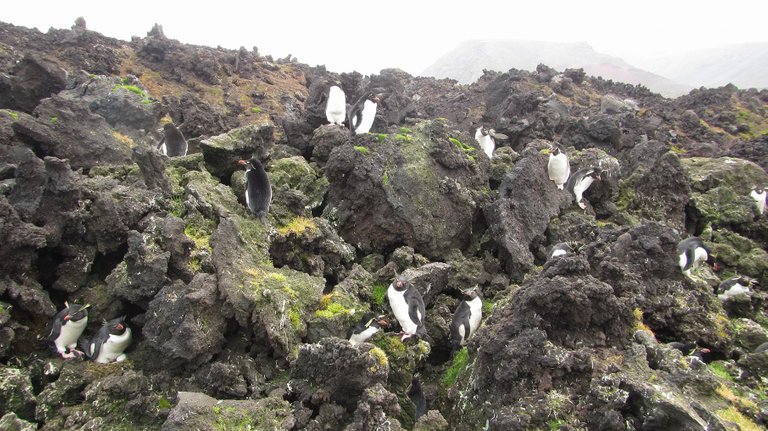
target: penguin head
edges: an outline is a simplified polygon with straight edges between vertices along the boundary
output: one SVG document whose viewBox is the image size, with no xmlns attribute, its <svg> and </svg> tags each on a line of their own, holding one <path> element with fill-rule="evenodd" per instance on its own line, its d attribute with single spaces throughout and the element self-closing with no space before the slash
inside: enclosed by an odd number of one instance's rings
<svg viewBox="0 0 768 431">
<path fill-rule="evenodd" d="M 473 288 L 462 290 L 462 295 L 464 299 L 464 300 L 469 301 L 473 300 L 478 297 L 481 297 L 479 286 L 475 285 Z"/>
<path fill-rule="evenodd" d="M 602 169 L 598 167 L 593 167 L 587 174 L 587 176 L 594 178 L 594 180 L 600 181 L 601 179 Z"/>
<path fill-rule="evenodd" d="M 123 316 L 116 318 L 106 323 L 109 328 L 109 333 L 112 335 L 121 335 L 126 332 L 127 326 L 125 320 L 126 316 Z"/>
<path fill-rule="evenodd" d="M 559 147 L 555 145 L 551 145 L 550 148 L 550 155 L 553 156 L 558 156 L 561 152 L 560 148 Z"/>
<path fill-rule="evenodd" d="M 69 305 L 69 304 L 65 302 L 66 309 L 66 313 L 63 318 L 64 321 L 79 321 L 84 318 L 88 317 L 88 313 L 87 309 L 90 307 L 90 303 L 83 306 L 76 304 Z"/>
<path fill-rule="evenodd" d="M 762 194 L 764 191 L 764 187 L 760 185 L 755 185 L 754 187 L 753 185 L 753 190 L 758 194 Z"/>
<path fill-rule="evenodd" d="M 256 158 L 252 158 L 249 160 L 239 160 L 237 163 L 242 166 L 247 170 L 254 169 L 260 167 L 264 168 L 263 167 L 261 162 Z"/>
<path fill-rule="evenodd" d="M 408 278 L 404 275 L 400 274 L 402 275 L 396 275 L 396 277 L 393 283 L 394 288 L 398 291 L 405 291 L 408 287 L 409 283 L 408 282 Z"/>
</svg>

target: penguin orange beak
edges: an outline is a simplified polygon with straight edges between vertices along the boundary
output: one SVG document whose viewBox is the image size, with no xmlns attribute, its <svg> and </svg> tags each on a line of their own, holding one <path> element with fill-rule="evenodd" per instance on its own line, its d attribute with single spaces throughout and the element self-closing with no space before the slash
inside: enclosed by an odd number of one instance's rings
<svg viewBox="0 0 768 431">
<path fill-rule="evenodd" d="M 247 164 L 247 161 L 245 160 L 239 160 L 236 162 L 240 165 L 244 165 Z"/>
<path fill-rule="evenodd" d="M 119 323 L 116 325 L 116 329 L 121 330 L 125 329 L 124 328 L 124 327 L 123 323 Z"/>
</svg>

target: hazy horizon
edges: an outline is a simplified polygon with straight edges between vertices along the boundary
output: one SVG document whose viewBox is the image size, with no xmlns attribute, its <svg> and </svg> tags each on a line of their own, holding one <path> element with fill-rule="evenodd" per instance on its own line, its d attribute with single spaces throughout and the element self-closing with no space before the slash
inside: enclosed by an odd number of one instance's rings
<svg viewBox="0 0 768 431">
<path fill-rule="evenodd" d="M 230 1 L 218 2 L 216 8 L 197 8 L 188 6 L 180 13 L 173 5 L 138 0 L 128 3 L 130 8 L 116 11 L 113 5 L 100 2 L 72 0 L 64 13 L 51 1 L 37 2 L 34 8 L 22 7 L 17 2 L 5 7 L 1 21 L 46 32 L 51 28 L 70 28 L 77 17 L 83 16 L 89 29 L 117 39 L 128 40 L 133 36 L 143 37 L 156 23 L 162 25 L 166 36 L 184 43 L 232 49 L 258 47 L 260 54 L 281 58 L 291 54 L 301 62 L 313 65 L 323 64 L 333 72 L 377 73 L 382 69 L 395 66 L 417 76 L 441 56 L 465 40 L 478 39 L 503 39 L 587 43 L 598 52 L 621 58 L 641 68 L 644 60 L 667 54 L 745 43 L 768 41 L 762 29 L 762 18 L 768 15 L 768 3 L 756 4 L 742 0 L 730 1 L 728 10 L 742 11 L 737 20 L 730 19 L 719 4 L 712 1 L 666 2 L 651 0 L 640 5 L 599 1 L 577 2 L 549 2 L 545 4 L 501 5 L 485 0 L 464 4 L 456 2 L 410 2 L 395 0 L 387 3 L 386 9 L 369 9 L 359 2 L 341 1 L 324 4 L 296 4 L 240 5 Z"/>
</svg>

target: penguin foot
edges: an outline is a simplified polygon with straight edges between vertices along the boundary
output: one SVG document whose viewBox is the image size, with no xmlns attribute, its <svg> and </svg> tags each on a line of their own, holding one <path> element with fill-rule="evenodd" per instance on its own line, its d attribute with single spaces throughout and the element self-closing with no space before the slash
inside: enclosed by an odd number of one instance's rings
<svg viewBox="0 0 768 431">
<path fill-rule="evenodd" d="M 65 359 L 69 359 L 80 358 L 84 356 L 85 356 L 84 352 L 74 349 L 69 352 L 60 352 L 62 358 Z"/>
<path fill-rule="evenodd" d="M 564 186 L 563 184 L 559 184 L 558 186 L 557 184 L 558 189 L 560 190 L 564 190 Z"/>
<path fill-rule="evenodd" d="M 127 355 L 125 354 L 120 354 L 115 360 L 115 362 L 122 362 L 127 359 Z"/>
<path fill-rule="evenodd" d="M 405 341 L 406 339 L 411 337 L 414 334 L 403 333 L 401 338 L 401 342 Z"/>
</svg>

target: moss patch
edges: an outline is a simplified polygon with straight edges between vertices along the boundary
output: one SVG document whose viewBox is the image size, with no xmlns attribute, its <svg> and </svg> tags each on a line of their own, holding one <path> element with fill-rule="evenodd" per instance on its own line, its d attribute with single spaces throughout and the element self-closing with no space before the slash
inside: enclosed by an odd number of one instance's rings
<svg viewBox="0 0 768 431">
<path fill-rule="evenodd" d="M 373 285 L 371 293 L 371 297 L 374 303 L 378 305 L 384 305 L 386 299 L 388 287 L 387 285 L 381 283 L 377 283 Z"/>
<path fill-rule="evenodd" d="M 290 234 L 299 235 L 306 233 L 304 232 L 311 233 L 317 231 L 317 226 L 313 218 L 303 217 L 296 217 L 283 226 L 279 227 L 278 231 L 281 235 L 286 236 Z"/>
<path fill-rule="evenodd" d="M 363 154 L 368 154 L 370 151 L 367 147 L 361 146 L 354 146 L 353 149 Z"/>
<path fill-rule="evenodd" d="M 444 373 L 441 381 L 443 389 L 447 389 L 454 385 L 459 375 L 467 366 L 469 358 L 468 348 L 464 347 L 461 350 L 457 351 L 455 356 L 451 365 Z"/>
<path fill-rule="evenodd" d="M 759 431 L 764 429 L 754 422 L 754 421 L 743 414 L 735 407 L 732 406 L 725 409 L 717 410 L 715 413 L 720 419 L 737 424 L 741 431 Z"/>
</svg>

